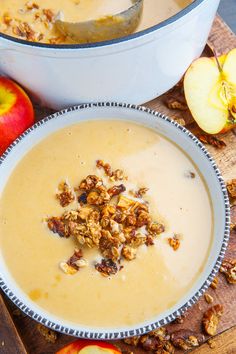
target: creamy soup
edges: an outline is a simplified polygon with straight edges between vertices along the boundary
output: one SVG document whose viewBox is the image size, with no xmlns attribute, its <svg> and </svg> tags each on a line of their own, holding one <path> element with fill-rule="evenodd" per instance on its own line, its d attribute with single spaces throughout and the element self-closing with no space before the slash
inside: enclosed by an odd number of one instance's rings
<svg viewBox="0 0 236 354">
<path fill-rule="evenodd" d="M 58 15 L 66 21 L 73 22 L 77 22 L 95 19 L 108 15 L 118 13 L 130 7 L 133 4 L 131 0 L 49 0 L 38 0 L 34 1 L 18 0 L 1 0 L 0 15 L 0 31 L 14 36 L 32 41 L 51 43 L 71 43 L 71 40 L 62 36 L 54 27 L 53 23 Z M 148 28 L 172 16 L 191 3 L 191 0 L 144 0 L 144 9 L 142 19 L 137 31 Z"/>
<path fill-rule="evenodd" d="M 138 324 L 155 316 L 175 305 L 190 289 L 203 270 L 208 256 L 212 240 L 213 225 L 211 204 L 206 186 L 196 167 L 186 154 L 172 143 L 152 130 L 130 122 L 114 121 L 89 121 L 65 128 L 51 135 L 37 145 L 19 162 L 9 179 L 0 199 L 0 241 L 1 251 L 10 272 L 23 292 L 40 307 L 52 314 L 72 322 L 95 327 L 115 327 Z M 68 260 L 76 244 L 75 239 L 61 237 L 49 231 L 43 219 L 49 216 L 61 215 L 63 209 L 55 197 L 56 189 L 60 181 L 67 179 L 72 186 L 76 187 L 85 176 L 103 172 L 95 167 L 97 158 L 108 162 L 115 168 L 121 168 L 128 177 L 127 185 L 134 190 L 143 187 L 149 188 L 146 196 L 153 218 L 165 224 L 166 231 L 157 237 L 153 246 L 148 247 L 144 245 L 139 247 L 136 259 L 129 262 L 123 259 L 124 268 L 114 275 L 104 278 L 94 267 L 94 261 L 102 258 L 96 249 L 84 248 L 84 256 L 90 264 L 73 275 L 65 274 L 59 267 L 59 262 Z M 180 247 L 175 251 L 167 241 L 175 234 L 180 235 Z M 78 202 L 73 202 L 67 209 L 78 207 Z"/>
</svg>

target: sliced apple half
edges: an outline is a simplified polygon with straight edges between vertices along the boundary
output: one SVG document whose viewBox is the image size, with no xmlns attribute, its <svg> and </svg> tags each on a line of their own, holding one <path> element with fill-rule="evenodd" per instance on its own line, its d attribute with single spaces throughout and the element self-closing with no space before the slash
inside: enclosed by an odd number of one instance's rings
<svg viewBox="0 0 236 354">
<path fill-rule="evenodd" d="M 236 126 L 236 48 L 227 54 L 218 58 L 214 57 L 210 58 L 202 57 L 193 62 L 185 74 L 184 83 L 184 90 L 187 103 L 190 110 L 195 120 L 201 129 L 210 134 L 215 134 L 226 131 Z"/>
</svg>

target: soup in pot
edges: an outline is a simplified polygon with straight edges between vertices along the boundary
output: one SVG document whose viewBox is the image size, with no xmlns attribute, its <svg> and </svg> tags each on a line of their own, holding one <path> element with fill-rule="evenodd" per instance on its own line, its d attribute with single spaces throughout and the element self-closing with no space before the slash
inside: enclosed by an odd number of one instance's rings
<svg viewBox="0 0 236 354">
<path fill-rule="evenodd" d="M 75 43 L 69 38 L 61 35 L 54 26 L 55 19 L 59 17 L 68 22 L 77 22 L 100 18 L 104 16 L 117 14 L 133 5 L 131 0 L 48 0 L 37 0 L 33 1 L 17 0 L 1 0 L 0 15 L 0 31 L 6 34 L 31 41 L 55 44 L 66 44 Z M 144 9 L 141 21 L 136 31 L 140 31 L 155 25 L 172 16 L 191 3 L 191 0 L 144 0 Z"/>
<path fill-rule="evenodd" d="M 208 257 L 212 241 L 213 221 L 211 202 L 204 180 L 196 167 L 187 155 L 174 144 L 154 131 L 138 124 L 116 120 L 102 121 L 85 122 L 61 129 L 43 140 L 27 153 L 14 169 L 0 197 L 0 249 L 10 273 L 18 285 L 29 299 L 47 312 L 72 323 L 102 328 L 121 327 L 140 324 L 169 309 L 187 294 L 203 270 Z"/>
</svg>

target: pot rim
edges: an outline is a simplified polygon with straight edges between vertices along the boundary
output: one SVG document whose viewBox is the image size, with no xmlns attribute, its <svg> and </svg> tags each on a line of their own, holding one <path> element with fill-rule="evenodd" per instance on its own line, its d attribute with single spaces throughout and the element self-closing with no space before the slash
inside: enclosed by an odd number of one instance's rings
<svg viewBox="0 0 236 354">
<path fill-rule="evenodd" d="M 165 27 L 175 22 L 189 13 L 195 9 L 201 4 L 208 0 L 194 0 L 194 1 L 176 14 L 158 24 L 144 30 L 134 33 L 130 35 L 112 40 L 110 40 L 99 42 L 83 44 L 50 44 L 44 43 L 32 42 L 14 37 L 0 32 L 0 39 L 2 38 L 14 43 L 23 45 L 29 47 L 43 48 L 48 50 L 53 49 L 53 50 L 58 49 L 70 49 L 68 50 L 77 49 L 97 48 L 99 47 L 110 46 L 114 44 L 117 44 L 131 40 L 141 37 Z"/>
<path fill-rule="evenodd" d="M 66 114 L 72 111 L 76 111 L 104 107 L 126 109 L 140 111 L 147 113 L 156 118 L 167 122 L 190 138 L 194 143 L 203 153 L 207 159 L 209 164 L 213 169 L 222 193 L 224 206 L 224 219 L 223 223 L 224 227 L 224 234 L 219 254 L 218 254 L 214 264 L 210 268 L 210 274 L 203 277 L 204 282 L 198 290 L 191 297 L 186 300 L 185 304 L 160 320 L 154 322 L 154 319 L 150 319 L 147 325 L 137 325 L 129 330 L 112 330 L 100 329 L 90 330 L 85 328 L 84 330 L 75 329 L 76 325 L 72 328 L 73 326 L 64 325 L 53 322 L 40 314 L 40 311 L 33 310 L 19 299 L 0 276 L 0 287 L 13 303 L 27 315 L 38 322 L 52 329 L 65 334 L 81 338 L 100 340 L 122 339 L 127 337 L 138 336 L 154 330 L 173 321 L 199 300 L 212 282 L 218 272 L 224 257 L 228 243 L 230 234 L 230 205 L 227 190 L 222 176 L 215 162 L 203 144 L 187 129 L 165 115 L 143 106 L 139 106 L 131 104 L 112 102 L 98 102 L 79 105 L 60 111 L 49 116 L 36 123 L 28 129 L 17 139 L 16 139 L 0 158 L 0 167 L 7 158 L 12 149 L 32 132 L 48 122 Z"/>
</svg>

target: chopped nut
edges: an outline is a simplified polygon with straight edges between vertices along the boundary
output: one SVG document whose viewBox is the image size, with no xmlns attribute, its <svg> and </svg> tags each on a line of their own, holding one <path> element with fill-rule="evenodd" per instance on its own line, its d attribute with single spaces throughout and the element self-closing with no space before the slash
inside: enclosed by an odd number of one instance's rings
<svg viewBox="0 0 236 354">
<path fill-rule="evenodd" d="M 45 18 L 49 21 L 47 22 L 53 22 L 54 16 L 55 16 L 53 12 L 51 11 L 53 10 L 47 9 L 43 9 L 43 14 L 47 17 Z"/>
<path fill-rule="evenodd" d="M 57 333 L 50 329 L 46 327 L 41 324 L 38 324 L 37 327 L 37 329 L 42 336 L 44 337 L 47 342 L 51 343 L 55 343 L 57 339 Z"/>
<path fill-rule="evenodd" d="M 179 324 L 183 324 L 184 323 L 185 315 L 181 315 L 183 316 L 176 317 L 176 319 L 171 323 Z"/>
<path fill-rule="evenodd" d="M 213 303 L 214 299 L 212 296 L 206 293 L 205 292 L 204 297 L 205 299 L 208 304 L 209 304 Z"/>
<path fill-rule="evenodd" d="M 171 247 L 172 247 L 174 251 L 177 251 L 179 249 L 180 245 L 180 240 L 178 235 L 177 234 L 172 238 L 168 238 L 168 242 Z"/>
<path fill-rule="evenodd" d="M 174 122 L 176 122 L 180 125 L 182 126 L 186 126 L 186 121 L 182 118 L 178 118 L 174 120 L 176 121 Z"/>
<path fill-rule="evenodd" d="M 214 279 L 211 284 L 210 287 L 215 290 L 218 286 L 219 279 L 217 277 L 215 278 Z"/>
<path fill-rule="evenodd" d="M 165 230 L 165 229 L 164 225 L 159 223 L 152 222 L 148 225 L 147 230 L 148 231 L 150 235 L 158 235 L 164 232 Z"/>
<path fill-rule="evenodd" d="M 39 9 L 39 5 L 31 1 L 28 1 L 25 5 L 27 9 L 28 10 Z"/>
<path fill-rule="evenodd" d="M 139 215 L 138 214 L 137 222 L 138 223 L 136 223 L 138 227 L 141 227 L 147 225 L 151 223 L 151 218 L 149 213 L 145 211 L 141 211 Z"/>
<path fill-rule="evenodd" d="M 57 233 L 60 237 L 69 237 L 69 231 L 67 225 L 65 225 L 65 224 L 60 217 L 52 217 L 47 220 L 48 227 L 53 233 Z"/>
<path fill-rule="evenodd" d="M 132 259 L 136 258 L 137 251 L 138 250 L 130 246 L 127 245 L 122 248 L 122 254 L 125 259 L 129 261 L 134 260 Z"/>
<path fill-rule="evenodd" d="M 109 231 L 102 230 L 102 236 L 99 241 L 99 247 L 101 252 L 104 257 L 112 259 L 114 261 L 115 261 L 120 257 L 120 253 L 118 251 L 119 245 L 120 247 L 120 242 L 118 238 L 117 237 L 113 237 Z"/>
<path fill-rule="evenodd" d="M 216 348 L 216 344 L 214 340 L 213 339 L 209 339 L 207 342 L 209 346 L 211 349 L 215 349 Z"/>
<path fill-rule="evenodd" d="M 59 201 L 61 206 L 64 207 L 68 206 L 71 202 L 75 200 L 75 197 L 73 193 L 72 194 L 72 190 L 66 182 L 61 182 L 63 183 L 60 183 L 58 188 L 59 192 L 59 193 L 56 194 L 56 196 Z"/>
<path fill-rule="evenodd" d="M 83 254 L 81 249 L 76 249 L 75 248 L 74 253 L 67 262 L 68 266 L 73 267 L 77 272 L 79 269 L 78 261 L 82 260 Z"/>
<path fill-rule="evenodd" d="M 126 191 L 126 187 L 122 184 L 118 186 L 114 186 L 108 189 L 108 191 L 107 191 L 110 196 L 112 197 L 120 194 L 125 191 Z"/>
<path fill-rule="evenodd" d="M 226 143 L 222 140 L 212 135 L 204 134 L 201 134 L 197 135 L 198 138 L 202 143 L 207 144 L 213 146 L 218 149 L 222 149 L 222 148 L 226 147 Z"/>
<path fill-rule="evenodd" d="M 236 231 L 236 224 L 235 223 L 231 223 L 230 227 L 230 231 Z"/>
<path fill-rule="evenodd" d="M 129 226 L 135 226 L 137 222 L 137 219 L 135 215 L 127 215 L 126 219 L 125 220 L 126 225 Z"/>
<path fill-rule="evenodd" d="M 89 175 L 80 183 L 79 188 L 79 189 L 83 190 L 90 191 L 99 185 L 103 183 L 102 182 L 101 178 L 98 177 L 94 175 Z"/>
<path fill-rule="evenodd" d="M 138 336 L 133 337 L 124 339 L 124 343 L 129 344 L 127 345 L 137 346 L 139 343 L 140 337 Z"/>
<path fill-rule="evenodd" d="M 181 100 L 180 98 L 178 99 L 174 97 L 168 97 L 168 98 L 165 102 L 167 107 L 170 109 L 175 110 L 179 110 L 184 111 L 188 110 L 188 107 L 184 98 L 184 96 Z"/>
<path fill-rule="evenodd" d="M 145 241 L 146 246 L 153 246 L 155 244 L 154 239 L 152 236 L 148 235 L 146 238 L 146 243 Z"/>
<path fill-rule="evenodd" d="M 231 203 L 234 205 L 234 204 L 236 201 L 236 179 L 234 179 L 230 181 L 227 184 L 227 189 Z"/>
<path fill-rule="evenodd" d="M 221 269 L 220 267 L 220 272 L 224 274 L 227 280 L 230 284 L 236 284 L 236 260 L 227 260 L 225 259 L 222 264 Z"/>
<path fill-rule="evenodd" d="M 61 262 L 59 266 L 60 266 L 60 268 L 65 274 L 69 275 L 73 275 L 77 273 L 77 270 L 73 267 L 69 265 L 65 262 Z"/>
<path fill-rule="evenodd" d="M 198 347 L 204 340 L 205 339 L 203 335 L 199 334 L 187 329 L 181 329 L 171 334 L 171 341 L 173 345 L 177 348 L 184 350 L 189 350 L 195 347 Z"/>
<path fill-rule="evenodd" d="M 107 163 L 103 163 L 105 162 L 101 160 L 97 160 L 96 165 L 99 169 L 103 168 L 106 175 L 110 177 L 111 175 L 112 177 L 112 172 L 111 165 Z"/>
<path fill-rule="evenodd" d="M 149 189 L 144 187 L 142 188 L 138 188 L 140 189 L 136 192 L 135 193 L 135 197 L 138 198 L 143 198 L 143 196 L 147 193 Z"/>
<path fill-rule="evenodd" d="M 96 263 L 95 265 L 95 269 L 99 272 L 104 276 L 106 277 L 112 275 L 116 274 L 118 271 L 118 269 L 117 264 L 110 259 L 102 259 L 101 263 Z"/>
<path fill-rule="evenodd" d="M 202 319 L 203 326 L 207 334 L 213 336 L 215 335 L 217 331 L 217 327 L 219 323 L 221 317 L 223 313 L 223 306 L 218 304 L 209 309 L 204 313 L 203 320 Z"/>
</svg>

